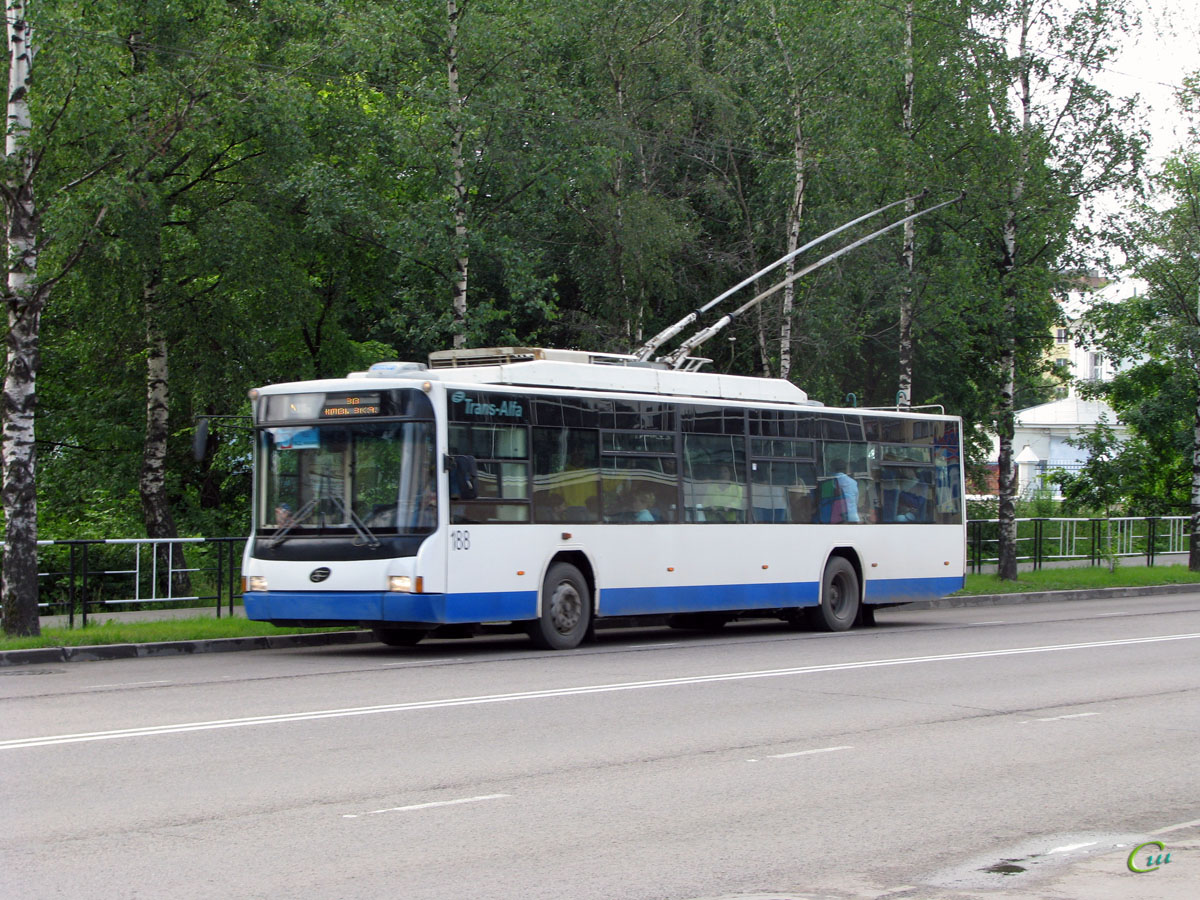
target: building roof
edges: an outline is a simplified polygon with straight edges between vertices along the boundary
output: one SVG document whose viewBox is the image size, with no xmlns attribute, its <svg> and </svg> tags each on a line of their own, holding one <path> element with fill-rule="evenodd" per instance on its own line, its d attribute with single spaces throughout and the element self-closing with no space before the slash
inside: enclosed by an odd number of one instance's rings
<svg viewBox="0 0 1200 900">
<path fill-rule="evenodd" d="M 1099 424 L 1102 419 L 1115 428 L 1122 428 L 1115 413 L 1107 403 L 1099 400 L 1086 400 L 1073 396 L 1017 411 L 1015 415 L 1017 425 L 1021 427 L 1079 427 L 1090 428 Z"/>
</svg>

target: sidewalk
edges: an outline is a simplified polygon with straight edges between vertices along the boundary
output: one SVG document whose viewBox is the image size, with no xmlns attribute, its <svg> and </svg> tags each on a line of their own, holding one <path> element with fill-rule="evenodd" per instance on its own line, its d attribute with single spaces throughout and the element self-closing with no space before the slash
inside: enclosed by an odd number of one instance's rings
<svg viewBox="0 0 1200 900">
<path fill-rule="evenodd" d="M 369 630 L 356 631 L 285 634 L 252 637 L 139 644 L 116 644 L 0 651 L 0 668 L 8 666 L 120 659 L 216 652 L 226 652 L 367 643 L 375 640 Z M 958 608 L 1074 601 L 1170 594 L 1200 593 L 1200 583 L 1143 587 L 1125 587 L 1084 590 L 961 596 L 907 604 L 906 609 Z M 94 615 L 97 620 L 145 621 L 197 615 L 195 609 L 139 612 L 113 612 Z M 47 627 L 66 625 L 65 617 L 43 617 L 42 624 Z M 600 620 L 598 627 L 618 627 L 629 623 L 621 619 Z M 244 615 L 242 607 L 235 607 L 235 615 Z"/>
<path fill-rule="evenodd" d="M 1093 853 L 1083 852 L 1051 874 L 1041 877 L 1032 869 L 1026 879 L 1024 873 L 993 875 L 997 883 L 976 891 L 950 891 L 947 897 L 998 900 L 1028 900 L 1032 897 L 1050 900 L 1195 900 L 1200 882 L 1200 821 L 1192 821 L 1133 838 L 1122 846 Z M 889 900 L 925 899 L 920 891 L 884 895 Z M 1003 883 L 1011 877 L 1011 888 Z M 1131 871 L 1131 865 L 1142 871 Z"/>
</svg>

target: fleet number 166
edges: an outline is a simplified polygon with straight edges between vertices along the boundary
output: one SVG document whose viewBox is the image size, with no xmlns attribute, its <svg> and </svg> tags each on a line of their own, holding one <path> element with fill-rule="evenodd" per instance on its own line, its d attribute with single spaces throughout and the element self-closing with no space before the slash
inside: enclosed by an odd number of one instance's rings
<svg viewBox="0 0 1200 900">
<path fill-rule="evenodd" d="M 454 550 L 470 550 L 470 532 L 466 530 L 455 530 L 451 532 L 452 546 Z"/>
</svg>

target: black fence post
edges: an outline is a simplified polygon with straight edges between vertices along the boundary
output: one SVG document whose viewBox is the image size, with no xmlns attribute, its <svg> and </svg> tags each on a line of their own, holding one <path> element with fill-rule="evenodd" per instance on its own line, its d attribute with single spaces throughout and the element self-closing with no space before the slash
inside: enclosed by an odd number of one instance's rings
<svg viewBox="0 0 1200 900">
<path fill-rule="evenodd" d="M 217 552 L 216 599 L 216 618 L 220 619 L 222 616 L 222 607 L 224 587 L 224 548 L 222 544 L 218 543 L 216 548 Z"/>
<path fill-rule="evenodd" d="M 87 625 L 89 578 L 89 543 L 85 541 L 82 544 L 82 558 L 81 593 L 80 604 L 81 602 L 81 621 L 82 627 L 86 629 Z"/>
<path fill-rule="evenodd" d="M 1042 566 L 1042 541 L 1044 533 L 1045 518 L 1034 518 L 1034 571 L 1039 571 Z"/>
<path fill-rule="evenodd" d="M 76 583 L 76 545 L 73 541 L 68 544 L 69 554 L 68 595 L 68 627 L 73 630 L 74 626 L 76 591 L 75 589 Z"/>
<path fill-rule="evenodd" d="M 1157 517 L 1147 517 L 1147 537 L 1146 558 L 1148 567 L 1153 567 L 1156 553 L 1157 527 Z"/>
<path fill-rule="evenodd" d="M 235 564 L 236 555 L 236 549 L 239 545 L 239 539 L 232 538 L 225 541 L 228 547 L 229 557 L 228 577 L 229 579 L 229 614 L 231 618 L 234 614 L 235 602 L 236 597 L 239 596 L 238 568 Z"/>
</svg>

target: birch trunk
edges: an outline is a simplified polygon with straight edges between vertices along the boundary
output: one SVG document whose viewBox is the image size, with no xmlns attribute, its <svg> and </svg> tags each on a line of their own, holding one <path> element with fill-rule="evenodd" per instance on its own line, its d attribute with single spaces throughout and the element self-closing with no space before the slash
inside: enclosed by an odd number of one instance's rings
<svg viewBox="0 0 1200 900">
<path fill-rule="evenodd" d="M 26 146 L 31 123 L 27 97 L 33 57 L 33 48 L 23 0 L 12 0 L 7 5 L 8 23 L 7 36 L 10 58 L 7 115 L 6 159 L 14 165 L 11 181 L 5 185 L 8 265 L 5 300 L 8 328 L 6 341 L 7 363 L 3 389 L 3 432 L 0 448 L 3 464 L 2 496 L 6 528 L 0 598 L 5 633 L 12 635 L 36 635 L 41 632 L 38 615 L 36 468 L 34 419 L 39 352 L 40 317 L 45 303 L 44 292 L 36 285 L 38 220 L 32 185 L 33 163 Z"/>
<path fill-rule="evenodd" d="M 174 539 L 178 537 L 166 490 L 166 462 L 169 426 L 168 344 L 160 324 L 161 313 L 158 307 L 158 287 L 162 280 L 156 271 L 147 280 L 143 288 L 143 306 L 146 324 L 147 360 L 146 426 L 139 483 L 139 490 L 147 536 L 156 540 Z M 169 589 L 172 596 L 185 596 L 190 593 L 190 577 L 180 570 L 185 568 L 182 549 L 176 545 L 164 544 L 156 547 L 157 591 L 162 594 Z"/>
<path fill-rule="evenodd" d="M 1200 571 L 1200 398 L 1198 397 L 1195 414 L 1193 440 L 1191 494 L 1191 517 L 1189 543 L 1189 555 L 1188 566 L 1191 571 Z"/>
<path fill-rule="evenodd" d="M 999 462 L 999 524 L 998 572 L 1000 579 L 1017 580 L 1017 528 L 1015 511 L 1016 481 L 1013 459 L 1013 444 L 1015 413 L 1016 337 L 1016 308 L 1019 289 L 1015 283 L 1014 274 L 1018 261 L 1019 213 L 1025 192 L 1029 160 L 1029 147 L 1032 110 L 1030 67 L 1027 51 L 1030 22 L 1030 4 L 1027 0 L 1022 4 L 1018 54 L 1019 100 L 1021 107 L 1018 168 L 1013 181 L 1003 233 L 1004 255 L 1002 270 L 1005 297 L 1004 318 L 1008 330 L 1000 362 L 1003 382 L 998 413 Z"/>
<path fill-rule="evenodd" d="M 794 108 L 794 189 L 787 222 L 787 253 L 792 253 L 799 247 L 806 186 L 807 155 L 802 122 L 802 107 L 798 98 Z M 790 376 L 792 361 L 792 317 L 795 304 L 795 281 L 785 286 L 782 302 L 780 333 L 780 378 L 787 380 Z M 786 263 L 786 278 L 791 278 L 795 273 L 797 264 L 794 257 Z"/>
<path fill-rule="evenodd" d="M 1192 571 L 1200 571 L 1200 395 L 1196 402 L 1193 436 L 1191 493 L 1191 508 L 1188 567 Z M 1200 324 L 1200 278 L 1198 278 L 1196 316 Z M 1193 366 L 1200 375 L 1200 365 L 1193 354 Z M 1198 276 L 1200 274 L 1200 251 L 1197 255 Z M 1200 228 L 1200 222 L 1196 222 L 1198 228 Z M 1200 383 L 1195 379 L 1193 383 Z"/>
<path fill-rule="evenodd" d="M 915 250 L 915 222 L 909 220 L 903 227 L 902 261 L 904 270 L 900 306 L 898 352 L 899 377 L 898 382 L 897 405 L 907 409 L 911 404 L 913 376 L 913 318 Z M 907 0 L 904 12 L 905 40 L 905 72 L 902 111 L 903 129 L 906 142 L 906 169 L 907 181 L 911 194 L 912 182 L 911 161 L 914 155 L 911 151 L 914 135 L 913 115 L 915 94 L 914 87 L 913 32 L 914 0 Z M 905 216 L 913 215 L 916 207 L 915 200 L 905 203 Z"/>
<path fill-rule="evenodd" d="M 452 298 L 453 330 L 453 347 L 457 349 L 466 346 L 466 326 L 469 256 L 468 237 L 468 204 L 463 147 L 465 135 L 465 129 L 457 63 L 458 47 L 458 24 L 462 13 L 457 0 L 447 0 L 448 30 L 447 59 L 448 86 L 450 98 L 450 113 L 455 267 L 455 275 Z"/>
</svg>

